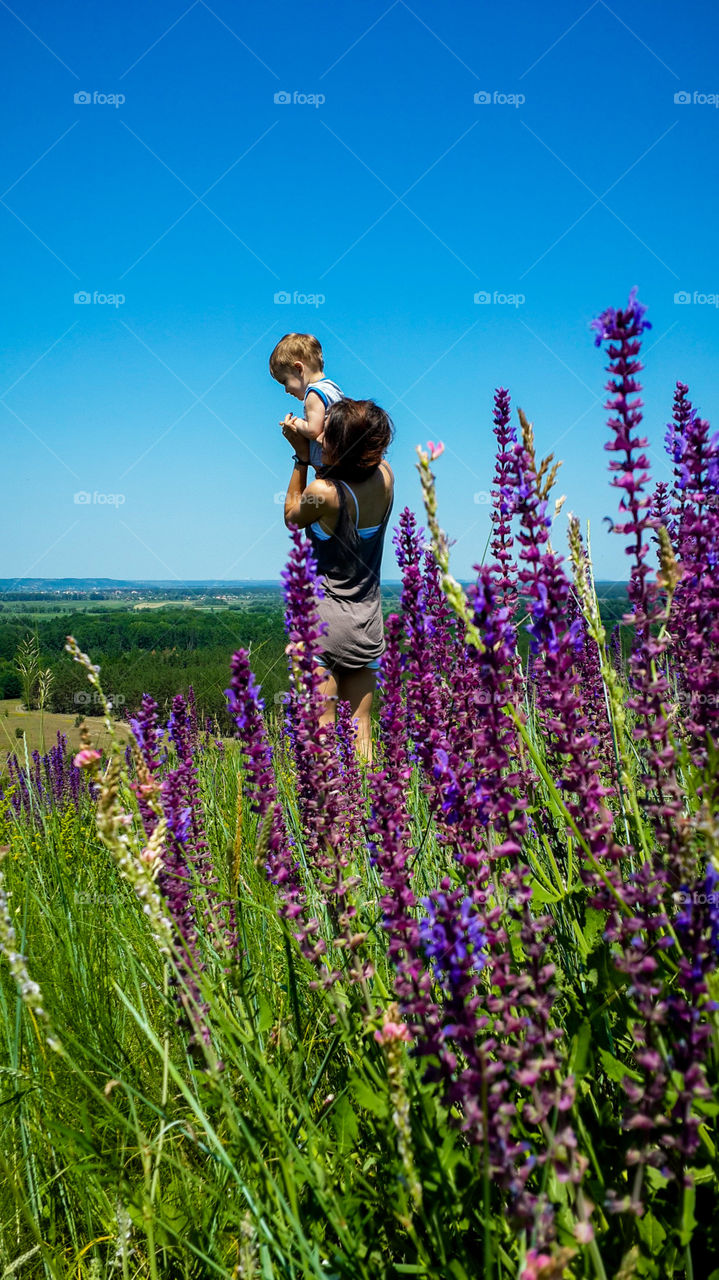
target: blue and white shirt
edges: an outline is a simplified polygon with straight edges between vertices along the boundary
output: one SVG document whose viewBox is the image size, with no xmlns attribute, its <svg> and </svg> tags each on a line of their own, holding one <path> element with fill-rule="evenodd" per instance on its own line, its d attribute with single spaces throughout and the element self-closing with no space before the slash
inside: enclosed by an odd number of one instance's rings
<svg viewBox="0 0 719 1280">
<path fill-rule="evenodd" d="M 344 394 L 336 383 L 330 379 L 324 377 L 308 385 L 305 392 L 303 406 L 306 402 L 307 396 L 314 391 L 324 403 L 326 413 L 332 404 L 344 398 Z M 310 461 L 315 468 L 322 467 L 322 445 L 315 440 L 310 440 Z"/>
</svg>

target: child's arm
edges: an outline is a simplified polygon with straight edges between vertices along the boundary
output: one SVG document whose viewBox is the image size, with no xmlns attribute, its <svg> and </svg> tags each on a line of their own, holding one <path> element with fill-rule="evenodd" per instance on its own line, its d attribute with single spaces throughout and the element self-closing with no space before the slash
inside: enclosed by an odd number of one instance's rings
<svg viewBox="0 0 719 1280">
<path fill-rule="evenodd" d="M 308 396 L 305 402 L 306 420 L 306 430 L 304 434 L 310 439 L 318 439 L 322 434 L 324 430 L 326 414 L 326 406 L 320 395 L 313 391 Z"/>
<path fill-rule="evenodd" d="M 326 412 L 324 403 L 316 393 L 311 393 L 306 403 L 306 419 L 287 414 L 282 425 L 289 422 L 300 435 L 310 440 L 317 440 L 324 430 Z"/>
</svg>

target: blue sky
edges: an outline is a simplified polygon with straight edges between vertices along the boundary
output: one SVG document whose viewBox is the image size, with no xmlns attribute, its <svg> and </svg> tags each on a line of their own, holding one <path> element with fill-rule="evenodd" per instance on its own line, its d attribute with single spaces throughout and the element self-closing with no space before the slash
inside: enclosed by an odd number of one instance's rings
<svg viewBox="0 0 719 1280">
<path fill-rule="evenodd" d="M 0 549 L 0 576 L 277 579 L 288 550 L 281 501 L 290 473 L 289 448 L 276 425 L 289 404 L 266 370 L 269 351 L 286 330 L 314 331 L 324 344 L 327 371 L 351 397 L 375 397 L 393 415 L 397 435 L 390 456 L 397 480 L 394 523 L 403 504 L 422 510 L 414 446 L 441 438 L 447 450 L 436 466 L 440 519 L 454 541 L 453 572 L 467 579 L 485 546 L 493 457 L 492 390 L 504 384 L 535 425 L 538 449 L 564 459 L 557 489 L 590 526 L 597 577 L 626 577 L 622 542 L 601 523 L 617 506 L 607 482 L 603 355 L 594 346 L 589 320 L 608 305 L 621 305 L 633 284 L 649 308 L 644 395 L 655 479 L 668 477 L 661 443 L 676 378 L 687 381 L 705 417 L 716 418 L 719 271 L 716 250 L 718 95 L 716 7 L 707 0 L 684 4 L 517 0 L 503 5 L 366 0 L 362 5 L 244 6 L 223 0 L 57 6 L 44 0 L 0 4 L 0 30 L 7 58 L 2 84 L 2 395 L 5 536 Z M 383 576 L 398 577 L 388 539 Z"/>
</svg>

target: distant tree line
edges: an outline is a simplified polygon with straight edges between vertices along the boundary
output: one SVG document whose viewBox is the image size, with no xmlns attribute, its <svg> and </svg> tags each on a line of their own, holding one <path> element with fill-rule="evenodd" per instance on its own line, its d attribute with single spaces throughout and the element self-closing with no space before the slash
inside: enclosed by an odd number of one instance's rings
<svg viewBox="0 0 719 1280">
<path fill-rule="evenodd" d="M 34 621 L 31 628 L 20 619 L 5 618 L 0 621 L 0 698 L 18 698 L 37 706 L 37 680 L 33 683 L 24 646 L 33 638 L 37 657 L 33 670 L 51 672 L 52 677 L 45 704 L 46 711 L 97 716 L 102 712 L 81 669 L 64 650 L 66 635 L 74 635 L 81 649 L 100 665 L 103 689 L 120 717 L 139 708 L 143 693 L 150 693 L 168 715 L 174 694 L 186 694 L 192 683 L 200 715 L 215 719 L 224 733 L 231 729 L 223 691 L 229 685 L 231 652 L 240 647 L 247 648 L 265 699 L 275 705 L 275 696 L 288 688 L 283 610 L 278 606 L 259 611 L 225 611 L 213 613 L 187 608 L 166 607 L 154 610 L 122 610 L 82 612 Z"/>
<path fill-rule="evenodd" d="M 251 663 L 267 706 L 278 708 L 288 685 L 283 608 L 279 605 L 213 611 L 169 606 L 138 611 L 131 608 L 80 612 L 33 620 L 32 625 L 9 613 L 0 620 L 0 699 L 21 698 L 29 710 L 43 704 L 46 711 L 97 716 L 102 711 L 80 667 L 64 652 L 65 636 L 73 634 L 84 652 L 100 665 L 102 686 L 120 718 L 137 710 L 144 693 L 150 693 L 168 715 L 174 694 L 186 694 L 192 684 L 200 716 L 210 716 L 224 734 L 232 731 L 223 690 L 229 685 L 231 654 L 240 647 L 250 649 Z M 617 594 L 601 600 L 601 610 L 608 632 L 627 610 L 626 596 Z M 526 657 L 528 639 L 523 625 L 519 626 L 519 651 Z M 385 602 L 385 615 L 399 607 L 393 592 Z M 523 617 L 521 601 L 517 620 Z"/>
</svg>

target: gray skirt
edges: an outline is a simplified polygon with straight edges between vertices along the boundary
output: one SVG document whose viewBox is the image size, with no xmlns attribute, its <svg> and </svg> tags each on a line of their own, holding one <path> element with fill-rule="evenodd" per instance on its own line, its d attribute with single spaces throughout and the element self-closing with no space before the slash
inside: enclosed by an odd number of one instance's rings
<svg viewBox="0 0 719 1280">
<path fill-rule="evenodd" d="M 342 600 L 327 594 L 319 601 L 319 615 L 328 625 L 328 630 L 322 641 L 324 646 L 321 656 L 322 663 L 331 669 L 338 667 L 353 670 L 357 670 L 377 661 L 385 650 L 385 643 L 380 592 L 375 598 L 366 598 L 361 601 Z"/>
</svg>

